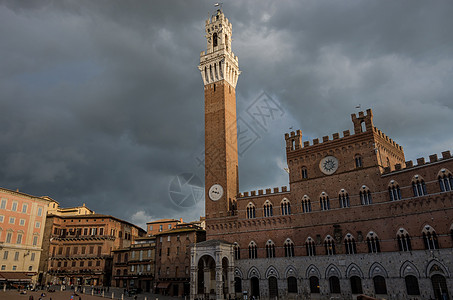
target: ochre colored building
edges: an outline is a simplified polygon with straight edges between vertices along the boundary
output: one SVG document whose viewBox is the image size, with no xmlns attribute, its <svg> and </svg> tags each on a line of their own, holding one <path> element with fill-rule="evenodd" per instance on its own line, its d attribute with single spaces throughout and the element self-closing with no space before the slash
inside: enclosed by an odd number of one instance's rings
<svg viewBox="0 0 453 300">
<path fill-rule="evenodd" d="M 449 151 L 431 155 L 427 159 L 419 158 L 416 162 L 406 161 L 402 147 L 375 126 L 371 109 L 351 115 L 353 129 L 309 141 L 303 141 L 301 130 L 285 134 L 282 147 L 286 154 L 289 173 L 289 187 L 272 187 L 262 190 L 238 193 L 238 138 L 235 90 L 239 73 L 238 60 L 231 50 L 232 25 L 220 10 L 204 23 L 208 49 L 201 53 L 199 66 L 204 84 L 205 104 L 205 197 L 207 241 L 195 245 L 192 249 L 191 280 L 191 299 L 206 297 L 220 299 L 238 296 L 245 292 L 248 296 L 263 299 L 351 299 L 361 294 L 384 299 L 450 299 L 453 295 L 452 262 L 453 234 L 453 158 Z"/>
<path fill-rule="evenodd" d="M 50 201 L 48 197 L 37 197 L 16 191 L 0 188 L 0 285 L 7 284 L 14 284 L 18 285 L 35 284 L 37 280 L 39 262 L 41 254 L 47 208 Z"/>
<path fill-rule="evenodd" d="M 145 231 L 139 227 L 123 220 L 108 215 L 98 214 L 88 214 L 84 215 L 47 215 L 50 231 L 49 257 L 47 263 L 47 271 L 45 282 L 55 284 L 80 285 L 109 286 L 111 282 L 112 262 L 113 257 L 112 250 L 130 247 L 135 239 L 145 235 Z"/>
</svg>

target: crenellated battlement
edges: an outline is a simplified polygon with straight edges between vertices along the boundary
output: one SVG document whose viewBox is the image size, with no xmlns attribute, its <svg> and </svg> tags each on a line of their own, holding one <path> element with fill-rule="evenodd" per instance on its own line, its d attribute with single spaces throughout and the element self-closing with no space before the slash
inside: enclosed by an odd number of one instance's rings
<svg viewBox="0 0 453 300">
<path fill-rule="evenodd" d="M 260 196 L 265 195 L 272 195 L 276 194 L 287 193 L 289 192 L 287 186 L 282 186 L 281 189 L 279 187 L 269 188 L 264 189 L 266 190 L 261 189 L 254 191 L 247 192 L 241 193 L 238 194 L 238 198 L 243 198 Z"/>
<path fill-rule="evenodd" d="M 402 151 L 403 149 L 404 148 L 390 138 L 380 130 L 378 128 L 374 127 L 373 126 L 373 131 L 379 136 L 384 139 L 384 140 L 392 145 L 398 149 Z"/>
<path fill-rule="evenodd" d="M 401 151 L 403 151 L 403 147 L 390 138 L 377 128 L 373 126 L 372 117 L 373 119 L 373 114 L 371 109 L 367 109 L 366 113 L 362 111 L 358 112 L 358 114 L 351 114 L 351 118 L 353 122 L 354 126 L 354 133 L 351 134 L 350 130 L 344 130 L 341 137 L 338 132 L 332 134 L 332 137 L 327 136 L 323 136 L 321 140 L 318 138 L 313 139 L 312 142 L 308 141 L 302 142 L 302 135 L 301 130 L 293 131 L 289 133 L 285 133 L 286 149 L 287 152 L 295 151 L 304 148 L 316 146 L 330 141 L 334 141 L 371 131 L 380 137 L 389 144 Z"/>
<path fill-rule="evenodd" d="M 395 164 L 394 166 L 394 170 L 392 171 L 390 167 L 385 167 L 384 170 L 383 174 L 389 174 L 396 171 L 402 171 L 415 168 L 418 167 L 435 163 L 441 161 L 447 160 L 452 158 L 451 153 L 449 150 L 448 151 L 444 151 L 441 153 L 443 157 L 439 158 L 438 159 L 438 155 L 436 154 L 429 155 L 429 161 L 426 161 L 424 157 L 418 158 L 416 160 L 416 164 L 411 160 L 405 162 L 405 167 L 404 167 L 400 164 Z"/>
</svg>

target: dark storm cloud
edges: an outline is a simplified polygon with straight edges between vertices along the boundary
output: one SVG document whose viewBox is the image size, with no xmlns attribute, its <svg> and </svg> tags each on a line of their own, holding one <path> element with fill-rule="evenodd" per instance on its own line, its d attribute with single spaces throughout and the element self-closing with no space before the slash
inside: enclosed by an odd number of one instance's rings
<svg viewBox="0 0 453 300">
<path fill-rule="evenodd" d="M 36 195 L 49 195 L 65 206 L 85 204 L 92 209 L 142 224 L 151 218 L 172 217 L 196 218 L 204 214 L 202 201 L 188 210 L 174 204 L 168 193 L 169 183 L 178 173 L 191 172 L 203 178 L 203 168 L 196 163 L 203 150 L 203 87 L 197 68 L 200 51 L 205 50 L 204 21 L 215 9 L 212 2 L 167 1 L 156 4 L 149 1 L 0 1 L 0 96 L 1 186 Z M 358 104 L 373 109 L 375 125 L 404 146 L 408 160 L 449 149 L 453 143 L 452 127 L 453 93 L 453 42 L 448 31 L 453 27 L 452 4 L 446 0 L 433 3 L 419 1 L 233 1 L 224 4 L 224 12 L 233 24 L 233 48 L 242 70 L 237 89 L 238 115 L 243 115 L 262 91 L 266 91 L 283 109 L 284 115 L 265 129 L 256 127 L 260 139 L 240 157 L 241 190 L 287 184 L 283 135 L 291 127 L 302 129 L 305 141 L 351 128 L 350 115 Z"/>
</svg>

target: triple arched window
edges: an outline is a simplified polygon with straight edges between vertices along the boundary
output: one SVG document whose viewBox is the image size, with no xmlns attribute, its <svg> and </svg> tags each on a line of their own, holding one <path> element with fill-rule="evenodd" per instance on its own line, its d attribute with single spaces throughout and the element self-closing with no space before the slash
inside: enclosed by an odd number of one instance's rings
<svg viewBox="0 0 453 300">
<path fill-rule="evenodd" d="M 388 188 L 390 199 L 390 201 L 402 200 L 401 191 L 399 185 L 393 180 L 391 180 L 391 181 Z"/>
<path fill-rule="evenodd" d="M 368 187 L 364 185 L 363 185 L 360 190 L 359 192 L 361 204 L 364 205 L 368 205 L 372 204 L 372 198 L 371 193 Z"/>
<path fill-rule="evenodd" d="M 275 256 L 275 244 L 270 240 L 268 240 L 266 244 L 266 257 L 269 258 L 274 258 Z"/>
<path fill-rule="evenodd" d="M 321 210 L 330 210 L 330 201 L 328 195 L 324 192 L 322 192 L 320 196 L 320 204 Z"/>
<path fill-rule="evenodd" d="M 451 173 L 447 170 L 442 168 L 438 175 L 438 179 L 441 192 L 445 192 L 453 190 L 453 177 Z"/>
<path fill-rule="evenodd" d="M 334 239 L 329 235 L 325 238 L 324 242 L 325 250 L 325 254 L 328 255 L 334 255 L 336 254 L 335 247 Z"/>
<path fill-rule="evenodd" d="M 408 233 L 404 228 L 400 228 L 397 233 L 397 241 L 399 249 L 399 251 L 411 251 L 412 249 L 411 245 L 411 241 L 410 237 Z"/>
<path fill-rule="evenodd" d="M 291 210 L 290 203 L 288 199 L 284 198 L 281 202 L 281 214 L 284 215 L 289 215 L 291 214 Z"/>
<path fill-rule="evenodd" d="M 254 204 L 250 202 L 247 206 L 246 211 L 247 209 L 247 217 L 248 219 L 255 218 L 256 216 L 256 211 L 255 206 Z"/>
<path fill-rule="evenodd" d="M 305 212 L 310 212 L 312 211 L 310 198 L 306 195 L 304 195 L 302 199 L 302 212 L 307 213 Z"/>
<path fill-rule="evenodd" d="M 380 247 L 380 243 L 377 235 L 373 232 L 369 232 L 366 239 L 368 247 L 368 252 L 371 253 L 377 253 L 381 252 Z"/>
<path fill-rule="evenodd" d="M 257 257 L 257 246 L 255 242 L 253 241 L 252 240 L 249 244 L 249 259 L 256 259 Z"/>
<path fill-rule="evenodd" d="M 284 245 L 285 255 L 285 257 L 294 257 L 294 243 L 289 238 L 285 241 Z"/>
<path fill-rule="evenodd" d="M 413 179 L 412 180 L 412 186 L 414 197 L 419 197 L 427 194 L 426 186 L 424 181 L 419 175 L 415 175 Z"/>
<path fill-rule="evenodd" d="M 350 202 L 348 193 L 343 189 L 342 189 L 339 194 L 339 202 L 340 208 L 345 208 L 350 207 Z"/>
<path fill-rule="evenodd" d="M 316 256 L 316 250 L 315 241 L 310 237 L 308 237 L 305 244 L 306 248 L 307 257 L 308 256 Z"/>
<path fill-rule="evenodd" d="M 431 226 L 427 225 L 426 225 L 423 230 L 422 232 L 425 249 L 429 250 L 438 249 L 439 249 L 439 245 L 437 235 L 433 228 Z"/>
<path fill-rule="evenodd" d="M 345 246 L 345 250 L 346 254 L 356 254 L 357 252 L 356 246 L 356 242 L 353 236 L 349 233 L 347 234 L 346 235 L 344 241 Z"/>
<path fill-rule="evenodd" d="M 266 200 L 263 207 L 264 209 L 264 217 L 268 217 L 273 216 L 273 207 L 272 203 L 268 200 Z"/>
</svg>

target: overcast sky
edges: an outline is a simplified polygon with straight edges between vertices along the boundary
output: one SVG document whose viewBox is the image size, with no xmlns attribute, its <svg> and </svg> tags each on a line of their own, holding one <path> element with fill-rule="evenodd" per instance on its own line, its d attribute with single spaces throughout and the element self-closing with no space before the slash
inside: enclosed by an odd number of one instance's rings
<svg viewBox="0 0 453 300">
<path fill-rule="evenodd" d="M 197 68 L 200 52 L 205 50 L 204 21 L 215 12 L 213 1 L 87 1 L 79 0 L 15 1 L 0 1 L 0 186 L 38 196 L 47 195 L 60 202 L 63 207 L 85 204 L 98 213 L 110 214 L 140 225 L 159 218 L 184 218 L 187 222 L 205 214 L 203 202 L 197 195 L 194 202 L 184 202 L 174 193 L 179 173 L 193 174 L 195 179 L 205 180 L 203 166 L 199 163 L 204 151 L 204 99 L 202 79 Z M 251 1 L 225 1 L 223 11 L 233 24 L 233 50 L 238 57 L 241 73 L 237 87 L 238 117 L 254 130 L 254 143 L 240 149 L 240 191 L 287 185 L 284 133 L 301 128 L 305 141 L 353 128 L 349 115 L 357 111 L 356 106 L 373 109 L 375 125 L 404 147 L 407 161 L 453 149 L 453 1 Z M 253 122 L 248 113 L 263 93 L 281 108 L 263 127 Z M 192 192 L 184 185 L 182 195 Z"/>
</svg>

